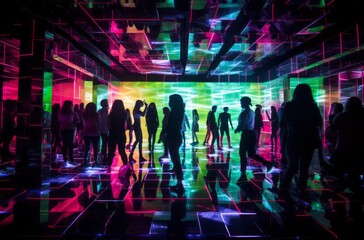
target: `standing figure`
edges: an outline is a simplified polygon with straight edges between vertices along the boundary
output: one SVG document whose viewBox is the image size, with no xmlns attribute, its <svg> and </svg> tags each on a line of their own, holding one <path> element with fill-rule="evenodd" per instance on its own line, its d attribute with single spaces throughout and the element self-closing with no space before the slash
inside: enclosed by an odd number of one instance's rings
<svg viewBox="0 0 364 240">
<path fill-rule="evenodd" d="M 171 186 L 171 190 L 180 193 L 184 192 L 185 190 L 182 182 L 183 178 L 182 166 L 180 160 L 179 149 L 182 143 L 182 135 L 181 131 L 184 114 L 184 103 L 182 97 L 178 94 L 172 94 L 169 98 L 169 105 L 171 110 L 169 115 L 167 124 L 166 129 L 166 138 L 168 145 L 169 152 L 173 165 L 173 169 L 176 175 L 177 180 L 177 184 L 175 186 Z"/>
<path fill-rule="evenodd" d="M 74 145 L 80 149 L 84 148 L 83 147 L 83 137 L 82 132 L 84 120 L 83 122 L 84 104 L 85 103 L 81 103 L 78 105 L 79 104 L 75 104 L 74 109 L 75 114 L 77 114 L 80 121 L 79 120 L 76 124 L 76 129 L 75 136 Z"/>
<path fill-rule="evenodd" d="M 208 123 L 209 119 L 207 115 L 206 124 L 206 133 L 205 138 L 203 142 L 203 145 L 209 145 L 210 135 L 211 135 L 211 131 L 209 127 L 209 121 Z"/>
<path fill-rule="evenodd" d="M 58 117 L 58 113 L 59 113 L 61 107 L 59 103 L 55 103 L 52 105 L 51 122 L 51 152 L 55 154 L 57 153 L 61 153 L 62 152 L 62 148 L 60 130 L 60 125 Z"/>
<path fill-rule="evenodd" d="M 17 109 L 16 107 L 17 103 L 13 100 L 8 99 L 4 101 L 3 122 L 3 128 L 0 135 L 0 144 L 2 143 L 1 159 L 2 161 L 1 168 L 5 168 L 4 164 L 8 162 L 11 156 L 10 145 L 16 133 L 16 129 L 17 125 L 16 120 L 16 115 Z"/>
<path fill-rule="evenodd" d="M 264 130 L 264 125 L 262 116 L 261 112 L 262 106 L 258 104 L 257 103 L 255 111 L 254 124 L 254 131 L 256 139 L 255 148 L 257 149 L 259 148 L 259 144 L 260 140 L 261 130 Z"/>
<path fill-rule="evenodd" d="M 127 156 L 125 150 L 126 138 L 125 131 L 126 113 L 123 101 L 116 98 L 113 103 L 109 117 L 109 126 L 108 149 L 108 172 L 110 172 L 114 156 L 115 155 L 116 145 L 118 145 L 118 151 L 121 157 L 124 166 L 127 164 Z"/>
<path fill-rule="evenodd" d="M 70 100 L 65 100 L 63 103 L 58 115 L 58 117 L 60 125 L 60 131 L 62 139 L 62 142 L 63 146 L 62 151 L 64 162 L 66 165 L 67 163 L 67 156 L 68 158 L 68 163 L 72 165 L 74 164 L 73 148 L 75 132 L 75 128 L 76 124 L 80 121 L 79 116 L 79 115 L 74 112 L 73 102 Z"/>
<path fill-rule="evenodd" d="M 219 137 L 218 126 L 216 120 L 215 113 L 217 109 L 217 106 L 215 105 L 213 105 L 209 113 L 208 114 L 208 120 L 209 128 L 212 134 L 212 139 L 211 143 L 210 148 L 212 151 L 214 149 L 214 145 L 215 141 L 217 142 L 217 146 L 218 150 L 222 150 L 219 144 Z"/>
<path fill-rule="evenodd" d="M 330 107 L 328 118 L 328 125 L 326 129 L 325 130 L 325 139 L 328 150 L 328 152 L 330 156 L 333 154 L 336 144 L 337 135 L 335 131 L 332 130 L 332 127 L 333 121 L 337 114 L 343 112 L 344 108 L 343 104 L 338 102 L 333 102 Z"/>
<path fill-rule="evenodd" d="M 302 198 L 305 194 L 305 191 L 307 184 L 309 172 L 309 168 L 311 163 L 314 151 L 318 146 L 315 146 L 315 139 L 317 138 L 318 130 L 324 124 L 318 107 L 313 98 L 311 87 L 307 84 L 298 84 L 295 89 L 293 95 L 293 99 L 285 104 L 282 117 L 280 124 L 282 128 L 285 128 L 287 132 L 286 151 L 288 164 L 281 182 L 280 191 L 281 196 L 286 197 L 288 196 L 290 184 L 295 174 L 299 170 L 298 184 L 299 194 Z"/>
<path fill-rule="evenodd" d="M 266 110 L 266 114 L 268 118 L 271 123 L 271 134 L 270 138 L 271 144 L 271 151 L 276 153 L 277 151 L 277 144 L 278 136 L 277 134 L 279 126 L 278 123 L 278 116 L 277 111 L 275 106 L 271 106 L 271 117 Z"/>
<path fill-rule="evenodd" d="M 130 150 L 131 146 L 132 148 L 133 136 L 133 130 L 132 117 L 129 109 L 127 107 L 126 112 L 127 116 L 126 125 L 126 131 L 130 132 L 129 133 L 129 139 L 128 137 L 129 142 L 126 146 L 126 148 Z"/>
<path fill-rule="evenodd" d="M 106 99 L 104 99 L 100 101 L 100 104 L 102 108 L 98 111 L 99 117 L 100 132 L 101 138 L 101 152 L 102 160 L 100 159 L 97 160 L 101 161 L 106 162 L 107 156 L 108 133 L 109 131 L 108 121 L 109 109 L 108 100 Z"/>
<path fill-rule="evenodd" d="M 162 123 L 162 130 L 161 130 L 158 142 L 159 143 L 163 142 L 164 148 L 164 152 L 162 156 L 163 157 L 168 157 L 168 142 L 166 140 L 166 134 L 168 119 L 170 111 L 171 110 L 167 107 L 164 107 L 163 110 L 164 118 L 163 116 Z"/>
<path fill-rule="evenodd" d="M 231 148 L 232 148 L 230 139 L 229 128 L 229 122 L 231 127 L 234 131 L 233 125 L 231 120 L 231 116 L 228 112 L 229 108 L 228 107 L 224 107 L 223 110 L 224 111 L 220 113 L 218 119 L 218 124 L 220 131 L 220 141 L 219 139 L 220 144 L 220 148 L 222 148 L 223 144 L 222 144 L 224 133 L 225 132 L 227 137 L 228 143 L 228 147 Z"/>
<path fill-rule="evenodd" d="M 256 141 L 255 142 L 254 123 L 254 112 L 250 109 L 251 103 L 251 99 L 248 97 L 243 97 L 240 99 L 241 107 L 244 110 L 240 114 L 238 120 L 238 125 L 234 132 L 237 133 L 242 131 L 239 148 L 240 164 L 241 175 L 238 180 L 238 184 L 243 183 L 247 181 L 246 171 L 247 165 L 247 156 L 255 160 L 260 162 L 266 166 L 268 173 L 273 166 L 273 163 L 266 160 L 262 157 L 256 153 L 255 145 Z"/>
<path fill-rule="evenodd" d="M 157 130 L 159 126 L 159 121 L 158 114 L 156 106 L 154 102 L 151 102 L 148 106 L 148 108 L 146 114 L 146 124 L 148 132 L 148 150 L 152 152 L 154 151 L 154 145 L 155 143 Z"/>
<path fill-rule="evenodd" d="M 188 129 L 190 129 L 190 125 L 188 117 L 185 111 L 184 116 L 184 118 L 183 119 L 181 131 L 182 135 L 183 147 L 181 148 L 185 149 L 186 143 L 186 137 L 185 133 L 188 127 Z M 184 109 L 185 107 L 185 102 L 184 104 Z"/>
<path fill-rule="evenodd" d="M 100 132 L 99 115 L 97 111 L 97 107 L 95 103 L 91 102 L 86 105 L 86 106 L 85 110 L 83 114 L 83 122 L 82 134 L 84 141 L 84 166 L 85 168 L 89 165 L 90 161 L 90 157 L 91 153 L 90 148 L 91 143 L 92 143 L 92 147 L 94 159 L 94 162 L 92 166 L 98 166 L 98 158 L 100 138 Z"/>
<path fill-rule="evenodd" d="M 199 143 L 198 138 L 196 133 L 199 132 L 199 125 L 198 120 L 199 122 L 199 115 L 197 110 L 195 109 L 193 109 L 192 112 L 192 145 L 197 145 Z"/>
<path fill-rule="evenodd" d="M 129 161 L 132 162 L 136 162 L 136 161 L 133 157 L 134 152 L 136 148 L 138 144 L 139 150 L 139 163 L 147 161 L 143 156 L 142 153 L 142 144 L 143 138 L 141 126 L 141 117 L 145 117 L 148 105 L 145 101 L 139 100 L 137 100 L 134 107 L 133 112 L 133 116 L 134 120 L 133 129 L 135 134 L 135 138 L 136 138 L 131 150 L 129 157 Z M 140 109 L 144 106 L 144 111 Z"/>
</svg>

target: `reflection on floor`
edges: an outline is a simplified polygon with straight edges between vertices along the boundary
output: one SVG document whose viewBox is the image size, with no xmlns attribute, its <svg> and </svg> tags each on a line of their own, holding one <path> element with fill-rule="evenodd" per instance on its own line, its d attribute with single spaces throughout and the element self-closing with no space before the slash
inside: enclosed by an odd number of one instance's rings
<svg viewBox="0 0 364 240">
<path fill-rule="evenodd" d="M 180 151 L 184 175 L 185 193 L 175 193 L 168 188 L 176 182 L 175 175 L 168 170 L 173 167 L 168 158 L 160 158 L 163 151 L 161 145 L 157 145 L 153 154 L 146 151 L 142 154 L 150 161 L 141 164 L 137 163 L 133 165 L 133 172 L 129 179 L 118 175 L 122 163 L 119 157 L 115 157 L 110 173 L 104 167 L 82 168 L 81 157 L 76 159 L 80 164 L 66 167 L 58 157 L 52 165 L 51 178 L 44 183 L 44 190 L 33 197 L 31 192 L 22 192 L 15 195 L 10 194 L 14 189 L 1 189 L 0 222 L 0 234 L 9 238 L 18 237 L 77 239 L 125 239 L 154 238 L 163 239 L 181 236 L 188 238 L 217 238 L 310 239 L 334 239 L 338 238 L 352 239 L 359 231 L 360 220 L 352 219 L 347 216 L 348 193 L 338 194 L 325 187 L 318 174 L 319 167 L 316 159 L 312 162 L 310 179 L 308 186 L 308 197 L 305 201 L 294 198 L 290 200 L 280 199 L 274 190 L 280 179 L 280 157 L 278 153 L 272 153 L 269 146 L 260 147 L 259 154 L 275 162 L 274 168 L 269 172 L 259 162 L 249 161 L 248 170 L 248 182 L 237 185 L 237 180 L 240 176 L 238 148 L 225 148 L 221 151 L 211 151 L 208 147 L 199 145 L 187 148 Z M 31 212 L 40 210 L 39 218 L 30 220 Z M 40 204 L 40 208 L 32 208 L 33 204 Z"/>
</svg>

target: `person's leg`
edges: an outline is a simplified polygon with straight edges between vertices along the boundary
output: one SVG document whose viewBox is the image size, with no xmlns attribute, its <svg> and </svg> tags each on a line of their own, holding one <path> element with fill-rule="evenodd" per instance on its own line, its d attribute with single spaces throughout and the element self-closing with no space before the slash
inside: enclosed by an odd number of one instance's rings
<svg viewBox="0 0 364 240">
<path fill-rule="evenodd" d="M 100 143 L 99 138 L 100 140 L 100 136 L 94 136 L 91 141 L 92 141 L 93 150 L 94 160 L 94 166 L 98 165 L 98 157 L 100 145 L 99 145 Z"/>
<path fill-rule="evenodd" d="M 90 158 L 90 147 L 91 137 L 85 136 L 84 137 L 84 144 L 85 142 L 84 151 L 84 166 L 85 168 L 88 167 Z"/>
<path fill-rule="evenodd" d="M 308 150 L 303 153 L 299 163 L 299 179 L 298 181 L 299 193 L 302 197 L 303 196 L 305 195 L 305 191 L 307 184 L 309 174 L 309 170 L 312 160 L 312 158 L 314 153 L 314 149 L 310 150 Z"/>
</svg>

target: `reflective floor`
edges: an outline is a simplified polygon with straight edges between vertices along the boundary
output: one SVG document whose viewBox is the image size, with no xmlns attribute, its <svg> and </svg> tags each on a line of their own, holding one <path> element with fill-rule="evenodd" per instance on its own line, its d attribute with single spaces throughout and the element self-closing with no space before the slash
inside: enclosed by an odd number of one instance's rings
<svg viewBox="0 0 364 240">
<path fill-rule="evenodd" d="M 183 166 L 185 193 L 172 192 L 169 186 L 176 184 L 175 175 L 169 170 L 173 167 L 168 158 L 161 158 L 163 151 L 162 145 L 157 144 L 153 153 L 146 151 L 142 154 L 148 161 L 141 164 L 137 162 L 133 166 L 133 170 L 129 177 L 120 176 L 119 171 L 122 163 L 119 157 L 115 157 L 110 173 L 102 166 L 83 168 L 81 153 L 76 148 L 76 166 L 64 165 L 60 156 L 51 165 L 51 179 L 43 183 L 44 189 L 41 193 L 23 192 L 19 193 L 6 187 L 0 188 L 1 197 L 0 212 L 0 239 L 26 238 L 41 239 L 159 239 L 182 238 L 196 239 L 249 238 L 272 239 L 359 239 L 360 230 L 363 226 L 363 218 L 353 219 L 348 214 L 350 192 L 336 193 L 329 188 L 330 179 L 320 180 L 317 153 L 311 165 L 311 174 L 307 189 L 308 197 L 303 200 L 296 197 L 296 192 L 292 184 L 292 200 L 280 199 L 275 190 L 279 183 L 280 173 L 280 155 L 271 151 L 270 146 L 261 146 L 258 153 L 274 163 L 274 168 L 269 172 L 259 163 L 249 159 L 248 166 L 248 182 L 237 185 L 237 180 L 240 176 L 238 146 L 212 151 L 206 146 L 188 146 L 180 151 Z M 32 208 L 33 205 L 40 205 L 39 218 L 33 219 L 38 208 Z M 3 182 L 4 176 L 0 181 L 1 186 L 7 186 Z"/>
</svg>

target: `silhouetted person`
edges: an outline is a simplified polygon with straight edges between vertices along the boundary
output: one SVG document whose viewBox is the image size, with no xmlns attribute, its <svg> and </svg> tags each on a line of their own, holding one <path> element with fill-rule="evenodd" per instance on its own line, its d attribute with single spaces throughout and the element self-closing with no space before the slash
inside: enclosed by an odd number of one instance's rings
<svg viewBox="0 0 364 240">
<path fill-rule="evenodd" d="M 68 162 L 72 165 L 74 162 L 73 148 L 75 132 L 75 128 L 76 124 L 80 121 L 79 115 L 78 114 L 74 112 L 73 102 L 70 100 L 65 100 L 63 103 L 58 115 L 58 117 L 60 125 L 60 131 L 62 139 L 62 142 L 63 146 L 62 151 L 64 162 L 66 165 L 67 163 L 67 156 L 68 158 Z"/>
<path fill-rule="evenodd" d="M 288 196 L 290 185 L 293 177 L 299 169 L 298 186 L 300 197 L 304 197 L 308 178 L 309 170 L 315 147 L 315 139 L 318 133 L 318 128 L 322 127 L 323 121 L 318 107 L 313 98 L 311 87 L 307 84 L 300 84 L 296 86 L 293 95 L 293 99 L 285 105 L 281 121 L 281 127 L 286 128 L 287 132 L 286 152 L 287 154 L 288 165 L 284 174 L 283 181 L 281 182 L 280 191 L 281 195 L 285 197 Z"/>
<path fill-rule="evenodd" d="M 99 115 L 97 111 L 97 107 L 95 103 L 91 102 L 86 105 L 86 106 L 85 110 L 83 114 L 83 121 L 84 121 L 82 130 L 82 134 L 84 141 L 85 146 L 84 149 L 84 167 L 88 166 L 90 162 L 90 154 L 91 156 L 90 145 L 92 144 L 93 155 L 94 157 L 94 162 L 92 166 L 98 166 L 98 158 L 100 138 L 100 130 Z"/>
<path fill-rule="evenodd" d="M 337 134 L 337 143 L 333 155 L 332 164 L 334 173 L 339 179 L 339 190 L 343 190 L 347 187 L 351 187 L 351 190 L 358 194 L 361 190 L 361 195 L 364 190 L 361 182 L 360 175 L 364 175 L 364 124 L 364 111 L 361 100 L 357 97 L 351 97 L 346 101 L 344 112 L 337 114 L 332 123 L 332 128 Z M 362 195 L 362 202 L 364 196 Z"/>
<path fill-rule="evenodd" d="M 139 100 L 137 100 L 134 107 L 133 111 L 133 115 L 134 121 L 133 128 L 135 136 L 135 141 L 133 144 L 129 157 L 129 161 L 133 162 L 137 162 L 136 161 L 133 157 L 134 152 L 137 146 L 138 146 L 139 152 L 139 162 L 143 162 L 148 161 L 143 157 L 142 152 L 142 148 L 143 136 L 141 126 L 141 117 L 145 117 L 148 105 L 145 101 Z M 140 109 L 144 106 L 144 110 Z"/>
<path fill-rule="evenodd" d="M 180 159 L 179 149 L 182 143 L 182 136 L 181 129 L 184 116 L 184 103 L 182 97 L 178 94 L 172 94 L 169 98 L 170 113 L 168 119 L 166 130 L 166 138 L 168 145 L 169 152 L 173 165 L 173 169 L 176 175 L 177 180 L 177 184 L 175 186 L 171 186 L 172 191 L 180 192 L 184 192 L 185 190 L 182 182 L 183 178 L 183 174 Z"/>
<path fill-rule="evenodd" d="M 199 143 L 197 135 L 197 132 L 199 132 L 199 115 L 197 109 L 193 109 L 192 112 L 192 141 L 191 145 L 195 145 Z"/>
<path fill-rule="evenodd" d="M 210 135 L 211 135 L 211 131 L 209 127 L 209 113 L 208 113 L 206 121 L 206 133 L 203 143 L 203 145 L 209 145 Z"/>
<path fill-rule="evenodd" d="M 162 156 L 163 157 L 168 157 L 168 142 L 166 140 L 166 134 L 168 119 L 170 113 L 170 109 L 168 107 L 164 107 L 163 110 L 164 118 L 163 116 L 162 123 L 162 130 L 161 130 L 158 142 L 159 143 L 163 142 L 164 148 L 164 152 Z"/>
<path fill-rule="evenodd" d="M 98 110 L 99 117 L 99 121 L 101 141 L 101 151 L 102 161 L 100 158 L 99 161 L 107 162 L 107 155 L 108 135 L 109 129 L 108 125 L 108 121 L 109 109 L 108 100 L 106 99 L 104 99 L 100 101 L 101 108 L 102 109 Z"/>
<path fill-rule="evenodd" d="M 238 120 L 238 125 L 234 132 L 237 133 L 242 131 L 239 148 L 240 164 L 241 175 L 238 180 L 238 184 L 242 183 L 247 181 L 246 171 L 247 165 L 247 155 L 251 158 L 264 164 L 267 168 L 267 172 L 271 170 L 273 164 L 262 157 L 256 153 L 255 145 L 256 141 L 255 142 L 254 123 L 254 112 L 250 109 L 251 103 L 251 99 L 248 97 L 243 97 L 240 99 L 241 107 L 243 110 L 240 114 Z"/>
<path fill-rule="evenodd" d="M 271 134 L 270 138 L 271 144 L 271 151 L 276 153 L 277 151 L 278 145 L 277 147 L 278 141 L 278 137 L 277 133 L 279 128 L 278 121 L 278 116 L 277 111 L 275 106 L 271 106 L 271 117 L 266 110 L 266 114 L 268 118 L 271 123 Z"/>
<path fill-rule="evenodd" d="M 127 163 L 127 156 L 125 151 L 126 137 L 125 133 L 126 113 L 123 101 L 118 99 L 114 100 L 109 116 L 109 125 L 108 148 L 108 159 L 107 164 L 108 168 L 108 172 L 110 172 L 114 156 L 115 155 L 116 145 L 118 145 L 118 151 L 121 157 L 123 164 L 126 165 Z"/>
<path fill-rule="evenodd" d="M 8 99 L 4 101 L 3 120 L 3 128 L 1 132 L 0 139 L 0 144 L 2 143 L 2 153 L 1 159 L 2 161 L 1 168 L 5 168 L 4 164 L 8 162 L 10 158 L 11 154 L 10 149 L 10 145 L 16 133 L 16 129 L 17 125 L 16 120 L 17 105 L 16 101 Z"/>
<path fill-rule="evenodd" d="M 155 143 L 157 130 L 159 126 L 159 120 L 156 106 L 154 102 L 153 102 L 149 104 L 148 107 L 146 114 L 146 122 L 148 134 L 148 150 L 150 151 L 154 151 L 154 145 Z"/>
<path fill-rule="evenodd" d="M 183 119 L 181 131 L 182 133 L 183 149 L 185 149 L 186 145 L 186 137 L 185 133 L 188 127 L 188 129 L 190 129 L 190 125 L 188 117 L 185 111 L 184 116 L 184 118 Z"/>
<path fill-rule="evenodd" d="M 62 152 L 62 148 L 60 130 L 60 125 L 58 117 L 58 114 L 61 107 L 59 103 L 55 103 L 52 105 L 51 122 L 51 152 L 55 154 L 57 153 L 61 153 Z"/>
<path fill-rule="evenodd" d="M 212 139 L 211 143 L 210 148 L 212 151 L 214 149 L 214 145 L 215 141 L 217 142 L 217 146 L 218 150 L 221 150 L 221 148 L 219 145 L 219 137 L 218 126 L 216 120 L 215 113 L 217 109 L 217 106 L 215 105 L 214 104 L 208 114 L 208 118 L 207 123 L 208 121 L 209 128 L 212 134 Z"/>
<path fill-rule="evenodd" d="M 259 144 L 260 140 L 261 130 L 264 130 L 264 127 L 263 120 L 261 112 L 262 106 L 258 104 L 256 106 L 254 120 L 254 131 L 256 139 L 255 147 L 256 149 L 259 148 Z"/>
<path fill-rule="evenodd" d="M 131 146 L 132 148 L 133 136 L 133 128 L 132 117 L 129 109 L 127 107 L 126 112 L 127 116 L 126 125 L 126 131 L 128 131 L 129 135 L 128 141 L 129 141 L 127 145 L 126 144 L 126 148 L 130 150 Z"/>
<path fill-rule="evenodd" d="M 337 114 L 343 112 L 344 108 L 343 104 L 338 102 L 333 102 L 330 107 L 328 118 L 328 125 L 326 129 L 325 130 L 325 135 L 326 143 L 329 155 L 331 156 L 334 151 L 336 144 L 336 140 L 337 136 L 336 132 L 332 130 L 332 126 L 333 120 Z"/>
<path fill-rule="evenodd" d="M 224 111 L 220 113 L 218 119 L 218 124 L 220 132 L 220 137 L 219 141 L 220 147 L 221 149 L 223 145 L 222 141 L 223 142 L 224 133 L 226 133 L 226 135 L 228 143 L 228 147 L 230 148 L 232 147 L 231 144 L 229 128 L 229 123 L 231 127 L 234 130 L 232 122 L 230 113 L 228 113 L 229 108 L 228 107 L 224 107 L 223 110 Z"/>
<path fill-rule="evenodd" d="M 75 138 L 74 142 L 75 146 L 81 149 L 83 148 L 83 137 L 82 132 L 84 120 L 83 122 L 84 104 L 85 103 L 81 103 L 78 105 L 79 104 L 75 104 L 74 109 L 75 114 L 77 114 L 80 121 L 79 120 L 76 124 L 76 129 Z"/>
</svg>

